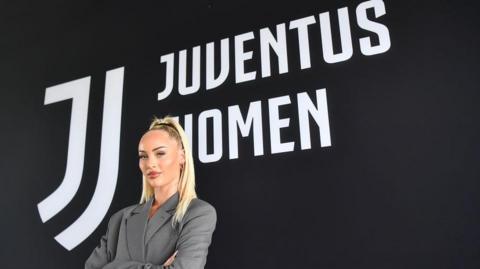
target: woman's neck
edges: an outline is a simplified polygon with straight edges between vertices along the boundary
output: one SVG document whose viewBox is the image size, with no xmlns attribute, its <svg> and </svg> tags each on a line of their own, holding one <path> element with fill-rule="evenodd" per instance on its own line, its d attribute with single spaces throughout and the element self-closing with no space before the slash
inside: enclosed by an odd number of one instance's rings
<svg viewBox="0 0 480 269">
<path fill-rule="evenodd" d="M 170 186 L 166 186 L 159 188 L 154 189 L 155 199 L 153 202 L 153 205 L 157 207 L 159 207 L 163 205 L 168 199 L 178 191 L 178 184 L 173 184 Z"/>
</svg>

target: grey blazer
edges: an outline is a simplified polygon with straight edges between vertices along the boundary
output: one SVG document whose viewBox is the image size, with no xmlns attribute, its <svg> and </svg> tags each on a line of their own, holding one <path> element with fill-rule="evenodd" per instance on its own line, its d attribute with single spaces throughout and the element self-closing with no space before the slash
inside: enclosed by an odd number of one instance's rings
<svg viewBox="0 0 480 269">
<path fill-rule="evenodd" d="M 203 269 L 205 265 L 209 247 L 216 224 L 216 212 L 213 206 L 202 200 L 198 199 L 192 200 L 181 222 L 172 227 L 172 220 L 179 198 L 178 191 L 163 204 L 149 221 L 148 214 L 154 198 L 152 198 L 143 204 L 134 205 L 123 209 L 116 213 L 110 218 L 106 234 L 101 238 L 99 246 L 95 248 L 85 264 L 85 269 L 95 269 L 99 268 L 110 269 L 172 268 L 179 269 Z M 177 257 L 169 267 L 163 267 L 164 262 L 178 249 Z"/>
</svg>

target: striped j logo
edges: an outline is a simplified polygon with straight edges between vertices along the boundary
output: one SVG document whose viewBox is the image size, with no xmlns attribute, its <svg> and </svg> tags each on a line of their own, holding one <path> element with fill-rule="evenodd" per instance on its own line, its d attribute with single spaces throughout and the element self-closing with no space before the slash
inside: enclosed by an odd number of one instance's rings
<svg viewBox="0 0 480 269">
<path fill-rule="evenodd" d="M 92 198 L 84 212 L 68 227 L 57 235 L 55 239 L 68 250 L 72 250 L 82 242 L 94 231 L 104 218 L 112 201 L 117 181 L 118 171 L 120 138 L 121 116 L 124 68 L 123 67 L 107 71 L 106 76 L 102 126 L 100 160 L 97 184 Z M 53 217 L 69 204 L 75 195 L 79 188 L 83 172 L 88 108 L 90 85 L 90 76 L 46 88 L 44 105 L 72 99 L 71 119 L 70 124 L 66 171 L 62 182 L 57 189 L 37 205 L 41 219 L 44 223 Z"/>
</svg>

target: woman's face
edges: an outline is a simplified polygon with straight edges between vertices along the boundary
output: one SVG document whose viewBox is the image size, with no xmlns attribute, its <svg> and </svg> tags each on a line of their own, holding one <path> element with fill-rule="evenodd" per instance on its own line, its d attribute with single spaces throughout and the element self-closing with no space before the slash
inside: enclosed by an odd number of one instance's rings
<svg viewBox="0 0 480 269">
<path fill-rule="evenodd" d="M 152 130 L 145 133 L 140 140 L 138 148 L 139 154 L 139 166 L 142 173 L 152 187 L 152 188 L 177 187 L 180 175 L 181 166 L 185 162 L 184 153 L 181 147 L 174 138 L 171 138 L 167 132 L 162 130 Z"/>
</svg>

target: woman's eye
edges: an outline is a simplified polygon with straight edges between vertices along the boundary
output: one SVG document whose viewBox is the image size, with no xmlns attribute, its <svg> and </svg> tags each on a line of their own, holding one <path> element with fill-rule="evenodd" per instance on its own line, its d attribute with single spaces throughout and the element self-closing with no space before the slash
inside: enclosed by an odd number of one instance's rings
<svg viewBox="0 0 480 269">
<path fill-rule="evenodd" d="M 139 158 L 140 159 L 145 159 L 148 157 L 144 155 L 140 155 Z"/>
<path fill-rule="evenodd" d="M 165 153 L 163 152 L 157 152 L 156 155 L 159 156 L 165 155 Z"/>
</svg>

